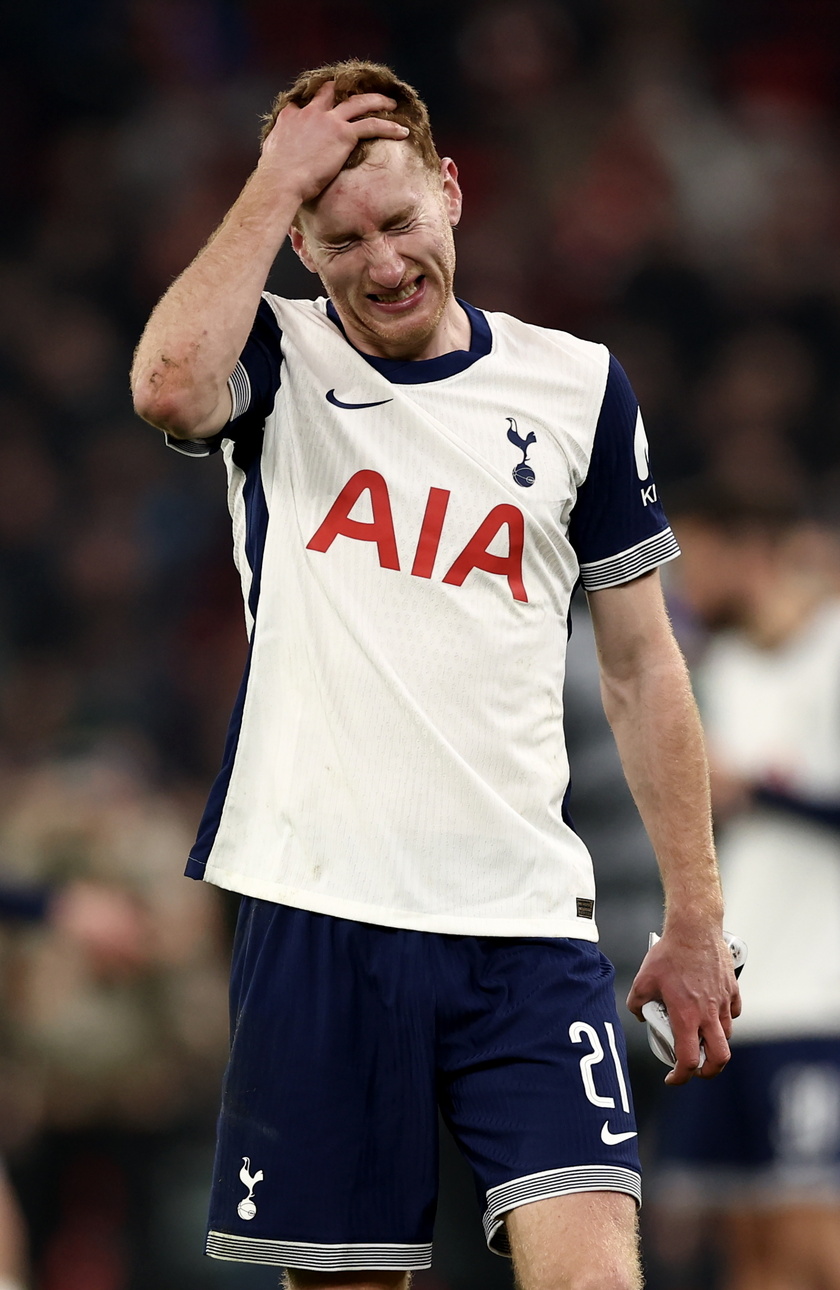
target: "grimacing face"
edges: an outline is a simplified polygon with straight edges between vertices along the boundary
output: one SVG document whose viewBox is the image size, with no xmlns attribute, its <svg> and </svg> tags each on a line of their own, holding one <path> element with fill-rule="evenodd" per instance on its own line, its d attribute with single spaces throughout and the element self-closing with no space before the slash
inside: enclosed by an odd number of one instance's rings
<svg viewBox="0 0 840 1290">
<path fill-rule="evenodd" d="M 430 358 L 447 351 L 446 334 L 455 311 L 461 314 L 452 294 L 455 260 L 453 229 L 461 214 L 461 195 L 454 162 L 443 160 L 439 177 L 427 170 L 411 147 L 400 141 L 378 140 L 366 161 L 354 169 L 341 171 L 315 201 L 302 208 L 291 232 L 292 245 L 307 268 L 318 274 L 339 315 L 351 341 L 363 351 L 383 358 Z"/>
</svg>

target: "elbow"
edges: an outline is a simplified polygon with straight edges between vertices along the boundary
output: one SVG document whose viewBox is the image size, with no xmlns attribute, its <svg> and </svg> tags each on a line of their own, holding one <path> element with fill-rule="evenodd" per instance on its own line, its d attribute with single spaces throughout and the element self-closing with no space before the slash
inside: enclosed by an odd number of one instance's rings
<svg viewBox="0 0 840 1290">
<path fill-rule="evenodd" d="M 152 374 L 132 374 L 131 386 L 134 411 L 141 418 L 156 428 L 180 439 L 188 439 L 202 436 L 202 418 L 189 394 L 164 385 Z"/>
<path fill-rule="evenodd" d="M 176 409 L 171 400 L 165 400 L 156 396 L 146 388 L 138 387 L 132 391 L 134 411 L 139 417 L 157 428 L 175 434 L 179 433 L 174 425 L 178 419 Z"/>
<path fill-rule="evenodd" d="M 132 398 L 134 410 L 139 417 L 160 429 L 170 431 L 172 419 L 177 419 L 179 414 L 178 401 L 171 392 L 164 389 L 159 373 L 138 370 L 136 365 L 130 376 Z"/>
</svg>

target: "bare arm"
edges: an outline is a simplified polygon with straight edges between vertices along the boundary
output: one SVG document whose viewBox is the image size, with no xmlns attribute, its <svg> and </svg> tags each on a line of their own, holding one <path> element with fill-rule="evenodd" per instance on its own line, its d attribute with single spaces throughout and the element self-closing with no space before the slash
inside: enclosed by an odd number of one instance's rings
<svg viewBox="0 0 840 1290">
<path fill-rule="evenodd" d="M 258 165 L 218 230 L 184 273 L 171 286 L 152 313 L 136 351 L 131 377 L 135 410 L 148 422 L 180 438 L 203 438 L 220 430 L 229 419 L 231 407 L 227 382 L 248 337 L 268 273 L 301 204 L 316 197 L 337 174 L 361 137 L 406 138 L 406 127 L 378 118 L 353 119 L 366 112 L 392 110 L 395 101 L 379 94 L 356 95 L 335 107 L 332 82 L 328 82 L 304 109 L 290 104 L 282 111 L 264 145 Z"/>
<path fill-rule="evenodd" d="M 717 1074 L 728 1060 L 732 1018 L 740 1013 L 740 1000 L 729 953 L 722 939 L 723 904 L 712 837 L 707 764 L 702 732 L 685 664 L 670 628 L 657 572 L 620 586 L 591 593 L 589 599 L 600 663 L 604 706 L 615 736 L 625 774 L 656 853 L 665 892 L 665 918 L 662 938 L 645 957 L 628 998 L 628 1006 L 640 1018 L 642 1005 L 653 998 L 665 1001 L 673 1027 L 678 1062 L 665 1082 L 684 1083 L 697 1071 L 701 1036 L 707 1057 L 700 1073 L 703 1078 Z"/>
</svg>

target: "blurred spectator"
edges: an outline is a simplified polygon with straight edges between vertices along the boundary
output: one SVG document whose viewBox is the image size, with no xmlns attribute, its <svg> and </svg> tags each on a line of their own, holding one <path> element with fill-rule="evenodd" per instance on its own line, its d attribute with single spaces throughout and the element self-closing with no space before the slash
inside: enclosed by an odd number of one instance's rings
<svg viewBox="0 0 840 1290">
<path fill-rule="evenodd" d="M 95 1245 L 111 1243 L 115 1267 L 150 1257 L 141 1250 L 153 1240 L 126 1198 L 142 1194 L 151 1160 L 173 1153 L 190 1133 L 209 1134 L 226 1047 L 225 935 L 217 893 L 175 878 L 189 844 L 191 820 L 179 798 L 152 787 L 125 752 L 115 745 L 90 755 L 9 773 L 2 785 L 0 844 L 3 866 L 0 908 L 17 920 L 5 922 L 0 947 L 4 969 L 0 983 L 0 1030 L 3 1034 L 1 1143 L 11 1154 L 33 1240 L 33 1264 L 43 1287 L 70 1285 L 58 1275 L 69 1230 L 79 1268 L 99 1266 Z M 91 1214 L 79 1214 L 75 1179 L 94 1168 L 111 1181 L 90 1194 Z"/>
<path fill-rule="evenodd" d="M 684 553 L 677 590 L 711 635 L 695 678 L 710 750 L 713 800 L 726 905 L 725 925 L 745 938 L 750 952 L 742 983 L 743 1013 L 735 1025 L 731 1064 L 719 1082 L 694 1081 L 663 1103 L 657 1195 L 662 1234 L 660 1255 L 678 1273 L 673 1285 L 687 1286 L 686 1260 L 697 1254 L 697 1218 L 714 1215 L 726 1290 L 825 1290 L 840 1286 L 840 603 L 836 571 L 824 559 L 829 547 L 781 501 L 731 501 L 717 488 L 684 497 L 671 514 Z M 708 1286 L 708 1270 L 694 1284 Z"/>
<path fill-rule="evenodd" d="M 88 956 L 93 970 L 104 975 L 129 973 L 147 963 L 146 926 L 140 911 L 125 892 L 83 880 L 76 880 L 56 889 L 47 884 L 0 883 L 0 922 L 43 922 L 58 935 L 59 941 L 77 946 Z M 24 1280 L 28 1280 L 29 1242 L 24 1216 L 4 1168 L 0 1163 L 0 1290 L 23 1290 Z"/>
<path fill-rule="evenodd" d="M 24 1290 L 24 1283 L 28 1272 L 27 1241 L 24 1221 L 16 1195 L 8 1180 L 5 1170 L 0 1163 L 0 1290 Z"/>
<path fill-rule="evenodd" d="M 150 1125 L 199 1104 L 201 1090 L 215 1095 L 214 1081 L 225 1042 L 223 1001 L 227 992 L 219 962 L 223 942 L 217 899 L 206 887 L 173 880 L 191 843 L 190 822 L 177 798 L 145 784 L 142 772 L 117 747 L 10 775 L 3 787 L 5 802 L 0 832 L 5 879 L 57 887 L 46 927 L 16 933 L 6 951 L 15 988 L 4 997 L 5 1015 L 13 1017 L 18 1048 L 24 1054 L 28 1092 L 37 1083 L 48 1115 L 67 1123 L 112 1113 Z"/>
</svg>

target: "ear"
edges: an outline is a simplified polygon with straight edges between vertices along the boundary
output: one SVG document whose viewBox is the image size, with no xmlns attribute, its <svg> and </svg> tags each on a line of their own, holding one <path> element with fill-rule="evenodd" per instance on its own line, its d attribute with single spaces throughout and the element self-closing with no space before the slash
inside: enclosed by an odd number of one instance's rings
<svg viewBox="0 0 840 1290">
<path fill-rule="evenodd" d="M 292 247 L 306 268 L 313 273 L 317 272 L 314 262 L 309 252 L 305 237 L 299 228 L 294 225 L 289 229 L 289 235 Z"/>
<path fill-rule="evenodd" d="M 443 158 L 441 163 L 440 176 L 444 200 L 450 224 L 453 228 L 460 222 L 463 201 L 461 189 L 458 180 L 458 170 L 452 158 Z"/>
</svg>

